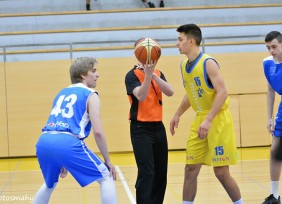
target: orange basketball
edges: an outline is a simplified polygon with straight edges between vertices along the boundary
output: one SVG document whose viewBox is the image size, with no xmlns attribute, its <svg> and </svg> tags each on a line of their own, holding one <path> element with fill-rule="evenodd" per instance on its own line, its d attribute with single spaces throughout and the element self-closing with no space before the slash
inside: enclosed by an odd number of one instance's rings
<svg viewBox="0 0 282 204">
<path fill-rule="evenodd" d="M 143 64 L 149 64 L 152 62 L 158 61 L 161 55 L 161 47 L 159 43 L 155 40 L 150 38 L 144 38 L 140 40 L 135 47 L 134 53 L 137 59 Z"/>
</svg>

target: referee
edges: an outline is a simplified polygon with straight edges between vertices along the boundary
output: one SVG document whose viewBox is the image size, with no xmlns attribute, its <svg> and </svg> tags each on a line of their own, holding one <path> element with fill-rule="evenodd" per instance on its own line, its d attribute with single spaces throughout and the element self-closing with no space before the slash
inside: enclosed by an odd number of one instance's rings
<svg viewBox="0 0 282 204">
<path fill-rule="evenodd" d="M 136 196 L 137 204 L 163 204 L 167 181 L 168 146 L 165 127 L 162 122 L 162 92 L 167 96 L 172 96 L 174 93 L 172 86 L 167 83 L 164 75 L 160 70 L 155 69 L 157 62 L 153 62 L 145 65 L 139 62 L 126 75 L 125 79 L 126 89 L 130 104 L 131 105 L 129 114 L 130 126 L 130 135 L 138 171 L 137 180 L 135 185 L 136 191 Z"/>
</svg>

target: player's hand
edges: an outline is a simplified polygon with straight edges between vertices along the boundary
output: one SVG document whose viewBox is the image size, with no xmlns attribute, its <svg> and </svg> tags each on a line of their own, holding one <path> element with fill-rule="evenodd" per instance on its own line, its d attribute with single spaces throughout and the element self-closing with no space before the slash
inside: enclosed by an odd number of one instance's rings
<svg viewBox="0 0 282 204">
<path fill-rule="evenodd" d="M 204 120 L 199 127 L 198 131 L 197 131 L 199 139 L 204 139 L 208 136 L 208 132 L 211 126 L 211 122 L 207 120 Z"/>
<path fill-rule="evenodd" d="M 61 179 L 62 178 L 65 178 L 67 176 L 68 172 L 68 170 L 63 167 L 62 168 L 60 174 Z"/>
<path fill-rule="evenodd" d="M 147 74 L 152 75 L 156 66 L 157 62 L 158 61 L 153 62 L 153 61 L 149 64 L 144 64 L 143 67 L 145 74 Z"/>
<path fill-rule="evenodd" d="M 110 176 L 112 176 L 115 181 L 116 179 L 116 172 L 115 168 L 111 162 L 106 162 L 107 167 L 108 167 L 110 172 Z"/>
<path fill-rule="evenodd" d="M 273 134 L 274 128 L 274 123 L 273 119 L 269 119 L 267 123 L 267 128 L 269 133 L 272 134 Z"/>
<path fill-rule="evenodd" d="M 175 128 L 178 128 L 179 118 L 179 116 L 175 115 L 174 116 L 170 123 L 170 131 L 173 136 L 175 133 Z"/>
</svg>

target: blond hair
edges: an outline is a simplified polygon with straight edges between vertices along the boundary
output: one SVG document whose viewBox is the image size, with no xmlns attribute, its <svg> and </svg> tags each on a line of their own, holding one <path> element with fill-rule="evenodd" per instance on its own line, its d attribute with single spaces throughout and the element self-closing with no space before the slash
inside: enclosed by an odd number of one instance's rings
<svg viewBox="0 0 282 204">
<path fill-rule="evenodd" d="M 86 75 L 88 71 L 92 69 L 96 63 L 98 63 L 96 59 L 92 57 L 80 57 L 73 61 L 73 62 L 70 67 L 70 76 L 72 84 L 78 83 L 82 82 L 82 77 L 80 76 L 84 76 Z"/>
</svg>

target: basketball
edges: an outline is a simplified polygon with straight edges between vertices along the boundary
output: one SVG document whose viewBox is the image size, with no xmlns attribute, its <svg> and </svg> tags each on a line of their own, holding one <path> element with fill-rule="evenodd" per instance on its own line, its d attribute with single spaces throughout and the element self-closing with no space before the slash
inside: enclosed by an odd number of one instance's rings
<svg viewBox="0 0 282 204">
<path fill-rule="evenodd" d="M 161 55 L 161 47 L 159 43 L 155 40 L 150 38 L 143 38 L 139 41 L 138 41 L 135 47 L 134 53 L 139 62 L 140 62 L 143 64 L 149 64 L 152 62 L 158 61 Z"/>
</svg>

